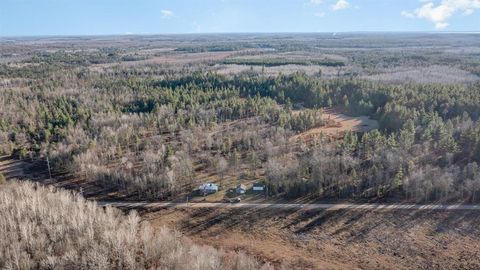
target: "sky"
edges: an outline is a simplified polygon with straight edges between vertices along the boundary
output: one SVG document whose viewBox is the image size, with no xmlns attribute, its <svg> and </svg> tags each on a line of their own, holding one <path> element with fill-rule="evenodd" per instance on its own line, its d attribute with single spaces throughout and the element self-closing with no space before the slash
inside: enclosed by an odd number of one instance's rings
<svg viewBox="0 0 480 270">
<path fill-rule="evenodd" d="M 0 36 L 86 35 L 142 34 L 198 33 L 263 32 L 340 32 L 363 31 L 399 32 L 420 31 L 480 31 L 480 0 L 0 0 Z"/>
</svg>

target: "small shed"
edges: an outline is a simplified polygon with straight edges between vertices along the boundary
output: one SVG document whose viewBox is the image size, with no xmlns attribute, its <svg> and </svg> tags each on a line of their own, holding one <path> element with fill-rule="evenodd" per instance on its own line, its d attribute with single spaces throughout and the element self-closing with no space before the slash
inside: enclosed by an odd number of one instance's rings
<svg viewBox="0 0 480 270">
<path fill-rule="evenodd" d="M 265 191 L 265 185 L 262 183 L 254 183 L 252 188 L 253 192 L 261 192 Z"/>
<path fill-rule="evenodd" d="M 203 194 L 212 194 L 218 192 L 219 188 L 218 189 L 218 185 L 211 183 L 206 183 L 201 185 L 200 185 L 198 189 L 199 193 Z"/>
<path fill-rule="evenodd" d="M 237 186 L 236 191 L 237 194 L 245 194 L 247 189 L 245 185 L 241 184 Z"/>
</svg>

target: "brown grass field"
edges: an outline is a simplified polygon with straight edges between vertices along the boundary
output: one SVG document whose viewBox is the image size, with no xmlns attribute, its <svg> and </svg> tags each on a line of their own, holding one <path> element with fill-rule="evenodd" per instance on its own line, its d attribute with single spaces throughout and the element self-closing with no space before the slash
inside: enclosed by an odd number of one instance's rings
<svg viewBox="0 0 480 270">
<path fill-rule="evenodd" d="M 290 268 L 307 269 L 478 269 L 480 265 L 480 255 L 479 248 L 480 232 L 477 225 L 480 220 L 479 214 L 464 212 L 425 212 L 385 211 L 375 212 L 355 210 L 335 211 L 306 211 L 254 210 L 185 209 L 181 210 L 165 209 L 150 213 L 144 213 L 143 217 L 151 222 L 157 227 L 165 226 L 177 229 L 197 243 L 213 245 L 224 250 L 241 250 L 277 265 L 284 264 Z"/>
</svg>

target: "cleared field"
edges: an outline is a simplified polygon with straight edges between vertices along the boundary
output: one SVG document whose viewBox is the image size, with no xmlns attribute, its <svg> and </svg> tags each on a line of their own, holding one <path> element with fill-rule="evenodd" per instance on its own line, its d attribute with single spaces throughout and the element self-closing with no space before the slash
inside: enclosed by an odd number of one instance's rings
<svg viewBox="0 0 480 270">
<path fill-rule="evenodd" d="M 147 213 L 143 216 L 158 228 L 165 226 L 177 228 L 197 243 L 208 244 L 227 250 L 243 251 L 275 264 L 285 263 L 292 269 L 466 269 L 478 269 L 480 265 L 480 254 L 478 250 L 480 232 L 478 213 L 450 213 L 430 211 L 415 211 L 408 213 L 397 211 L 375 212 L 358 210 L 320 211 L 271 210 L 251 209 L 185 209 L 181 210 L 166 209 L 151 213 Z"/>
<path fill-rule="evenodd" d="M 349 71 L 349 68 L 343 67 L 332 67 L 316 65 L 297 65 L 289 64 L 278 66 L 255 66 L 235 64 L 217 64 L 211 68 L 218 73 L 226 75 L 252 71 L 261 74 L 268 76 L 274 76 L 280 74 L 292 74 L 296 72 L 303 72 L 309 75 L 318 75 L 321 69 L 322 77 L 328 78 L 332 78 L 342 76 Z"/>
<path fill-rule="evenodd" d="M 294 140 L 301 139 L 305 140 L 321 134 L 334 137 L 341 137 L 344 133 L 348 131 L 361 132 L 367 132 L 374 129 L 378 129 L 378 121 L 374 120 L 367 116 L 359 116 L 355 117 L 342 114 L 333 110 L 327 110 L 322 113 L 322 118 L 326 121 L 327 125 L 320 127 L 311 129 L 296 135 L 291 138 Z"/>
<path fill-rule="evenodd" d="M 156 56 L 152 56 L 147 59 L 135 61 L 124 61 L 120 63 L 114 63 L 100 64 L 92 65 L 90 68 L 94 69 L 103 68 L 121 65 L 123 67 L 127 67 L 149 65 L 157 65 L 161 64 L 176 65 L 184 65 L 194 63 L 206 62 L 213 61 L 219 61 L 226 58 L 235 52 L 203 52 L 201 53 L 164 53 L 164 55 Z"/>
<path fill-rule="evenodd" d="M 381 81 L 391 83 L 400 83 L 411 82 L 425 84 L 438 84 L 440 83 L 445 84 L 468 83 L 472 83 L 480 80 L 480 77 L 467 71 L 452 67 L 435 65 L 436 66 L 424 67 L 403 67 L 387 69 L 380 73 L 375 75 L 363 76 L 364 78 L 377 81 Z"/>
</svg>

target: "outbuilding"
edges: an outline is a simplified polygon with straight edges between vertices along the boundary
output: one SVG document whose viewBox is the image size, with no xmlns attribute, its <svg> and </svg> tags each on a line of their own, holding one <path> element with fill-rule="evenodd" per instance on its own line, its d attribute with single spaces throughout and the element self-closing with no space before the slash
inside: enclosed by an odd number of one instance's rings
<svg viewBox="0 0 480 270">
<path fill-rule="evenodd" d="M 236 191 L 237 194 L 245 194 L 247 189 L 245 185 L 241 184 L 237 186 Z"/>
<path fill-rule="evenodd" d="M 264 192 L 265 190 L 265 185 L 262 183 L 254 183 L 252 188 L 253 192 Z"/>
</svg>

